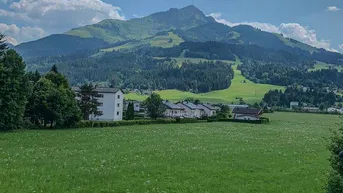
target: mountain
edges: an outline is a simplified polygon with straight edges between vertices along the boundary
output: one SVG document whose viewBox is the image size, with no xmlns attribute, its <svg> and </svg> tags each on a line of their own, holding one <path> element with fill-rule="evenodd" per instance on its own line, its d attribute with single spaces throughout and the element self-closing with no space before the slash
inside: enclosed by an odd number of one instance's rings
<svg viewBox="0 0 343 193">
<path fill-rule="evenodd" d="M 155 13 L 146 17 L 133 19 L 127 21 L 108 19 L 96 24 L 86 26 L 73 29 L 63 34 L 52 35 L 36 41 L 23 43 L 14 48 L 27 59 L 34 57 L 41 57 L 74 54 L 83 50 L 96 52 L 99 50 L 103 52 L 126 49 L 130 49 L 141 46 L 164 47 L 170 47 L 178 45 L 185 41 L 201 42 L 214 41 L 233 44 L 246 45 L 256 45 L 263 48 L 281 50 L 296 54 L 305 55 L 324 62 L 335 64 L 343 64 L 343 55 L 316 48 L 290 38 L 285 38 L 282 34 L 278 34 L 266 32 L 247 25 L 243 25 L 231 27 L 218 23 L 211 17 L 206 16 L 204 13 L 194 6 L 189 6 L 179 9 L 173 9 L 163 12 Z"/>
<path fill-rule="evenodd" d="M 172 29 L 188 29 L 205 24 L 210 23 L 215 23 L 215 20 L 211 17 L 206 17 L 200 10 L 193 6 L 189 6 L 181 9 L 170 9 L 169 11 L 156 13 L 146 17 L 128 20 L 129 21 L 114 20 L 108 19 L 96 24 L 83 27 L 77 28 L 65 33 L 65 34 L 70 35 L 76 36 L 84 38 L 97 38 L 105 40 L 106 42 L 113 43 L 120 41 L 129 40 L 133 39 L 137 40 L 153 36 L 160 32 L 164 31 L 168 31 Z"/>
</svg>

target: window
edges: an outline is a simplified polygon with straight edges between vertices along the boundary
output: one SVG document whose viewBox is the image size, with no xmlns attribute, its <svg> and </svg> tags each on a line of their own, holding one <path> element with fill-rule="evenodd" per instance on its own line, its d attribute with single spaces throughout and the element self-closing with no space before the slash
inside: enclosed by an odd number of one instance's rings
<svg viewBox="0 0 343 193">
<path fill-rule="evenodd" d="M 117 107 L 120 107 L 120 103 L 117 103 Z"/>
<path fill-rule="evenodd" d="M 98 106 L 103 106 L 103 103 L 101 102 L 97 103 L 100 105 Z"/>
<path fill-rule="evenodd" d="M 100 98 L 104 98 L 104 95 L 102 94 L 98 94 L 99 99 Z"/>
<path fill-rule="evenodd" d="M 120 99 L 120 95 L 119 94 L 117 98 Z"/>
<path fill-rule="evenodd" d="M 120 112 L 118 110 L 117 114 L 119 117 Z"/>
</svg>

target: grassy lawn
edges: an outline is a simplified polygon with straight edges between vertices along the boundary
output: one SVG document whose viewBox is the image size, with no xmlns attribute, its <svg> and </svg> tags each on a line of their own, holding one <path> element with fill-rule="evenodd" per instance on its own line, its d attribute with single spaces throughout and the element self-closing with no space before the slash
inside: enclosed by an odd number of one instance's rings
<svg viewBox="0 0 343 193">
<path fill-rule="evenodd" d="M 177 90 L 169 90 L 157 91 L 158 95 L 159 93 L 163 99 L 174 101 L 178 101 L 183 100 L 189 97 L 195 98 L 200 100 L 204 102 L 217 103 L 229 103 L 233 102 L 236 103 L 240 101 L 235 98 L 243 98 L 245 102 L 252 103 L 257 102 L 259 103 L 267 92 L 272 89 L 279 89 L 284 90 L 284 87 L 272 85 L 264 84 L 257 84 L 250 81 L 245 78 L 237 68 L 239 62 L 238 60 L 234 66 L 233 64 L 234 74 L 234 78 L 232 81 L 232 85 L 228 89 L 199 94 L 195 94 L 190 92 L 186 92 Z M 134 93 L 132 93 L 124 96 L 126 99 L 137 100 L 143 100 L 148 96 L 144 96 Z M 187 58 L 180 58 L 176 61 L 181 64 Z M 193 60 L 201 60 L 199 59 L 190 59 Z M 231 63 L 233 61 L 226 61 Z"/>
<path fill-rule="evenodd" d="M 327 115 L 280 113 L 265 115 L 271 118 L 272 122 L 267 125 L 257 125 L 233 123 L 211 123 L 176 125 L 161 125 L 139 126 L 98 129 L 89 129 L 46 131 L 22 131 L 10 133 L 0 133 L 0 180 L 1 192 L 83 192 L 223 192 L 252 193 L 258 192 L 269 193 L 318 193 L 323 192 L 329 170 L 328 153 L 326 149 L 327 141 L 332 129 L 336 129 L 340 120 L 337 116 Z"/>
<path fill-rule="evenodd" d="M 342 71 L 343 69 L 343 67 L 342 66 L 338 66 L 330 64 L 329 64 L 322 62 L 317 62 L 314 67 L 315 68 L 309 69 L 309 71 L 313 71 L 325 69 L 334 68 L 338 70 L 338 71 Z"/>
</svg>

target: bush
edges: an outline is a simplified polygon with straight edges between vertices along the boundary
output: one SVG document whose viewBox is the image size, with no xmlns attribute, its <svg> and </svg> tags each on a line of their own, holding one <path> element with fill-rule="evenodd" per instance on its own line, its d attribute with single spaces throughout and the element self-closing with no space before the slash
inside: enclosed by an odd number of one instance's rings
<svg viewBox="0 0 343 193">
<path fill-rule="evenodd" d="M 220 119 L 217 121 L 222 122 L 233 122 L 244 123 L 259 124 L 265 124 L 269 123 L 269 119 L 267 118 L 263 118 L 263 117 L 259 120 L 245 120 L 229 119 Z"/>
</svg>

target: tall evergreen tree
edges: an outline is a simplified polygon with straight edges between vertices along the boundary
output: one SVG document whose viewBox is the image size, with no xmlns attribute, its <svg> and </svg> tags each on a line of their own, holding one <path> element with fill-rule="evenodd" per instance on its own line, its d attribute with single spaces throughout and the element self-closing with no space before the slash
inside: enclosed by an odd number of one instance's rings
<svg viewBox="0 0 343 193">
<path fill-rule="evenodd" d="M 0 33 L 0 59 L 2 58 L 6 51 L 8 47 L 6 41 L 5 42 L 5 37 L 4 35 Z"/>
<path fill-rule="evenodd" d="M 329 149 L 331 153 L 331 158 L 330 158 L 332 170 L 330 174 L 329 179 L 327 186 L 327 192 L 330 193 L 342 193 L 343 191 L 343 140 L 343 129 L 342 127 L 339 131 L 335 132 L 331 140 L 332 142 L 330 146 L 329 145 Z"/>
<path fill-rule="evenodd" d="M 126 114 L 126 119 L 129 120 L 134 120 L 134 112 L 135 114 L 134 109 L 134 105 L 131 101 L 128 105 L 128 108 Z"/>
<path fill-rule="evenodd" d="M 21 128 L 23 122 L 23 118 L 25 110 L 25 106 L 27 102 L 27 98 L 30 91 L 30 86 L 28 82 L 27 76 L 25 74 L 25 65 L 21 57 L 13 50 L 5 50 L 6 47 L 2 45 L 3 43 L 0 44 L 1 49 L 0 54 L 2 54 L 2 58 L 0 61 L 0 125 L 0 130 L 11 130 Z M 0 42 L 2 42 L 3 35 Z"/>
<path fill-rule="evenodd" d="M 103 115 L 102 114 L 102 112 L 98 110 L 98 108 L 100 105 L 97 98 L 99 94 L 98 93 L 95 88 L 92 84 L 84 84 L 84 85 L 80 87 L 80 91 L 77 94 L 78 100 L 78 104 L 82 113 L 83 119 L 85 120 L 89 120 L 89 116 L 92 115 L 96 116 L 95 117 Z"/>
<path fill-rule="evenodd" d="M 163 102 L 163 101 L 159 94 L 155 93 L 153 93 L 145 100 L 144 104 L 146 105 L 149 116 L 153 119 L 156 119 L 160 117 L 163 117 L 164 111 L 165 113 L 165 108 Z"/>
</svg>

